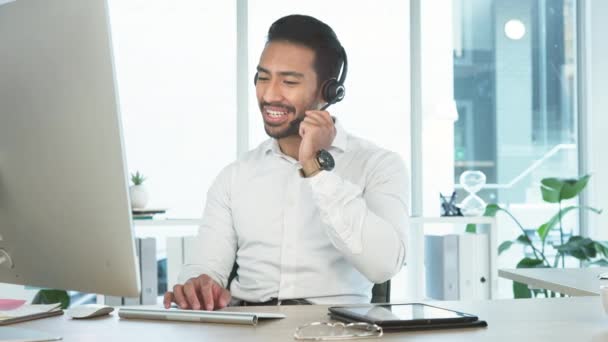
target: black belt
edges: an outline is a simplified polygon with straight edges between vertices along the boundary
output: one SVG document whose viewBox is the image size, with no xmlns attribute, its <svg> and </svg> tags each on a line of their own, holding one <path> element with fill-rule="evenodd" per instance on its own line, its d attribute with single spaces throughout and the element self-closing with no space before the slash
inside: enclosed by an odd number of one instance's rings
<svg viewBox="0 0 608 342">
<path fill-rule="evenodd" d="M 244 306 L 267 306 L 288 305 L 308 305 L 312 304 L 312 303 L 305 299 L 292 299 L 278 300 L 277 298 L 273 298 L 265 302 L 254 302 L 242 301 L 241 305 Z"/>
</svg>

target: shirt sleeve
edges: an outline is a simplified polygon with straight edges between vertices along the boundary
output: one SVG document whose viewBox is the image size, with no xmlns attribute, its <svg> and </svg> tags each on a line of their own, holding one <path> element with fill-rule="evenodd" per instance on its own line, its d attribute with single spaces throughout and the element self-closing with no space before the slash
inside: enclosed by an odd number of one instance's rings
<svg viewBox="0 0 608 342">
<path fill-rule="evenodd" d="M 318 207 L 330 241 L 358 270 L 374 283 L 381 283 L 393 277 L 401 268 L 405 259 L 406 236 L 408 217 L 408 175 L 405 165 L 396 153 L 386 152 L 369 163 L 371 167 L 364 188 L 345 180 L 335 173 L 323 171 L 310 179 L 314 201 Z"/>
<path fill-rule="evenodd" d="M 196 248 L 192 251 L 190 260 L 185 260 L 185 264 L 178 277 L 178 283 L 182 284 L 191 278 L 206 274 L 216 281 L 222 286 L 226 287 L 230 273 L 234 264 L 237 246 L 237 240 L 231 212 L 231 189 L 233 168 L 229 165 L 218 176 L 207 193 L 207 199 L 202 222 L 195 243 Z"/>
</svg>

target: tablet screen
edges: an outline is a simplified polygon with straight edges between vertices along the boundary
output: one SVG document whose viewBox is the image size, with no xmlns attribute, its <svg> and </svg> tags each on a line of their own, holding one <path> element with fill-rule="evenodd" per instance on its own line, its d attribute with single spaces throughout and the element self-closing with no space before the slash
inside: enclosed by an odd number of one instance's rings
<svg viewBox="0 0 608 342">
<path fill-rule="evenodd" d="M 381 305 L 375 306 L 371 305 L 348 307 L 339 307 L 331 308 L 330 311 L 355 318 L 370 322 L 403 321 L 443 321 L 448 320 L 463 321 L 476 320 L 476 316 L 441 308 L 417 303 L 412 304 L 388 305 Z"/>
</svg>

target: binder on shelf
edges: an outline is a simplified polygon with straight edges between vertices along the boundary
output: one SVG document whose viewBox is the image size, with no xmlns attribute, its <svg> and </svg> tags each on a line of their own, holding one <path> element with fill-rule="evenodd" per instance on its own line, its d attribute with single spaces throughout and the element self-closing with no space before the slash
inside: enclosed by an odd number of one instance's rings
<svg viewBox="0 0 608 342">
<path fill-rule="evenodd" d="M 465 300 L 490 299 L 490 286 L 489 247 L 486 234 L 464 234 L 432 235 L 425 236 L 425 255 L 427 296 L 434 299 L 443 300 Z"/>
<path fill-rule="evenodd" d="M 144 239 L 140 239 L 140 245 L 139 249 L 140 255 L 141 285 L 141 305 L 152 305 L 156 304 L 158 295 L 158 272 L 156 256 L 156 240 L 153 238 L 146 238 Z"/>
<path fill-rule="evenodd" d="M 427 235 L 425 238 L 425 256 L 427 296 L 434 299 L 447 300 L 458 300 L 459 296 L 458 272 L 459 267 L 458 260 L 458 235 Z"/>
</svg>

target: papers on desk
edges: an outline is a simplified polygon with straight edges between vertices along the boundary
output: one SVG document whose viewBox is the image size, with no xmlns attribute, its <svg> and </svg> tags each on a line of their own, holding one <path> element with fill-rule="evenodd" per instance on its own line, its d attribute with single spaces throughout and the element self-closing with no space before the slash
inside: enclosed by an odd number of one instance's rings
<svg viewBox="0 0 608 342">
<path fill-rule="evenodd" d="M 30 320 L 63 314 L 60 303 L 55 304 L 45 304 L 47 305 L 40 304 L 24 305 L 8 310 L 0 310 L 0 326 Z"/>
<path fill-rule="evenodd" d="M 159 320 L 180 321 L 213 323 L 238 324 L 251 325 L 256 326 L 259 319 L 281 319 L 286 317 L 286 315 L 278 313 L 242 312 L 218 311 L 188 310 L 156 308 L 124 307 L 119 309 L 118 314 L 120 318 L 135 319 L 144 319 Z"/>
<path fill-rule="evenodd" d="M 8 299 L 0 299 L 0 311 L 7 310 L 12 310 L 18 308 L 24 304 L 25 304 L 26 300 Z"/>
</svg>

